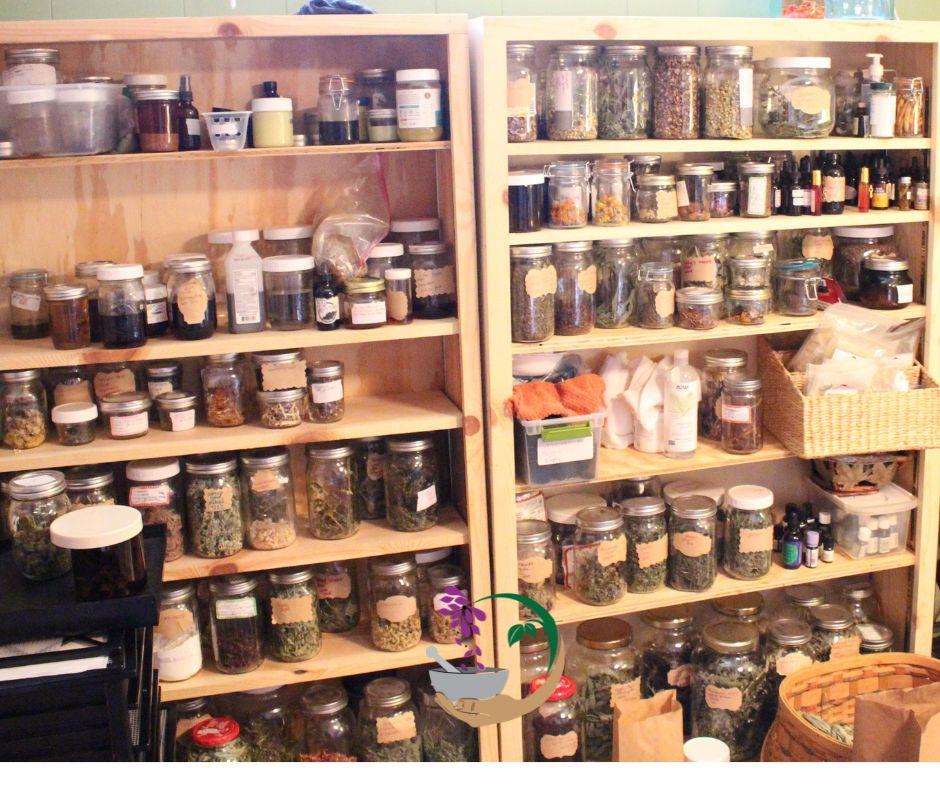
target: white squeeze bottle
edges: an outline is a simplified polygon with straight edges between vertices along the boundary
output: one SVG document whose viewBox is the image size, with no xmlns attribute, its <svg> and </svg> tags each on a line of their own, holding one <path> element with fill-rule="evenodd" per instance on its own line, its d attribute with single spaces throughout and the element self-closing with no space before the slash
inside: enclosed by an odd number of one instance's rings
<svg viewBox="0 0 940 788">
<path fill-rule="evenodd" d="M 232 246 L 227 255 L 224 262 L 226 280 L 228 320 L 228 329 L 230 333 L 249 333 L 263 331 L 265 322 L 264 299 L 261 257 L 251 244 L 259 240 L 260 236 L 258 229 L 244 229 L 231 231 Z"/>
<path fill-rule="evenodd" d="M 688 362 L 689 355 L 688 350 L 675 350 L 673 358 L 673 368 L 668 372 L 665 383 L 663 420 L 664 436 L 664 455 L 673 459 L 684 459 L 693 457 L 697 447 L 698 411 L 698 403 L 701 397 L 701 388 L 699 374 Z"/>
</svg>

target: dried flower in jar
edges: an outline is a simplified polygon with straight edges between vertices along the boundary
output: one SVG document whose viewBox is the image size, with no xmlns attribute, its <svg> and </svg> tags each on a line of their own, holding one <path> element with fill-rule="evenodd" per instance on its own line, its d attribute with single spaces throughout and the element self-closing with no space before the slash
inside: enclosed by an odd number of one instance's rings
<svg viewBox="0 0 940 788">
<path fill-rule="evenodd" d="M 280 549 L 294 542 L 296 535 L 294 508 L 293 481 L 291 474 L 289 453 L 284 448 L 272 448 L 243 454 L 240 459 L 242 470 L 242 492 L 246 505 L 246 540 L 249 547 L 259 550 Z"/>
<path fill-rule="evenodd" d="M 306 399 L 306 389 L 288 389 L 268 392 L 261 391 L 257 392 L 260 420 L 263 426 L 274 429 L 279 429 L 299 426 L 302 422 Z"/>
</svg>

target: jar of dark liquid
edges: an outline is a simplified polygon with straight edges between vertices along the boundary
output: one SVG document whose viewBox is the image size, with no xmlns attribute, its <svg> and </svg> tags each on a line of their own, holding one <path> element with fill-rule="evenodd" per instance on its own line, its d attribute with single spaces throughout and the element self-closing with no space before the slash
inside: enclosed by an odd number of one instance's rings
<svg viewBox="0 0 940 788">
<path fill-rule="evenodd" d="M 167 266 L 169 270 L 169 297 L 171 305 L 171 317 L 174 336 L 181 340 L 197 340 L 210 337 L 214 333 L 217 322 L 216 291 L 211 272 L 211 263 L 205 258 L 171 260 Z"/>
<path fill-rule="evenodd" d="M 90 321 L 88 305 L 88 289 L 83 285 L 72 285 L 58 284 L 45 287 L 44 293 L 49 309 L 53 347 L 57 349 L 76 349 L 90 346 Z"/>
<path fill-rule="evenodd" d="M 162 89 L 137 90 L 134 95 L 141 151 L 146 153 L 155 152 L 174 152 L 179 150 L 178 118 L 179 114 L 179 91 Z"/>
<path fill-rule="evenodd" d="M 319 144 L 323 145 L 356 143 L 360 141 L 359 128 L 359 114 L 358 103 L 355 91 L 355 78 L 351 75 L 333 74 L 319 78 Z"/>
<path fill-rule="evenodd" d="M 85 285 L 88 290 L 89 315 L 90 319 L 90 339 L 92 343 L 101 342 L 98 303 L 98 289 L 97 270 L 101 267 L 114 265 L 112 261 L 84 261 L 75 264 L 75 277 L 79 283 Z"/>
<path fill-rule="evenodd" d="M 265 308 L 271 327 L 276 330 L 299 330 L 310 326 L 313 315 L 312 307 L 314 258 L 309 255 L 280 255 L 262 259 L 262 268 L 264 286 Z"/>
<path fill-rule="evenodd" d="M 44 269 L 32 268 L 15 272 L 9 276 L 11 333 L 14 339 L 34 339 L 49 336 L 50 326 L 48 304 L 43 295 L 43 290 L 48 281 L 48 272 Z"/>
<path fill-rule="evenodd" d="M 105 348 L 117 349 L 139 347 L 146 343 L 146 328 L 145 295 L 143 283 L 143 266 L 136 264 L 125 264 L 98 268 L 97 274 L 99 285 L 99 317 L 101 332 L 101 338 Z"/>
</svg>

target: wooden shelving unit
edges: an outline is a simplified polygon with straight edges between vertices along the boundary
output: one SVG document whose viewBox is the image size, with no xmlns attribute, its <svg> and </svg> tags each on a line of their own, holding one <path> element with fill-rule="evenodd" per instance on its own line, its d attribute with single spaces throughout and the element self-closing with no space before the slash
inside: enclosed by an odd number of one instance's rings
<svg viewBox="0 0 940 788">
<path fill-rule="evenodd" d="M 791 20 L 661 19 L 615 17 L 489 17 L 471 21 L 480 234 L 489 467 L 495 592 L 515 592 L 517 586 L 514 493 L 532 488 L 516 482 L 513 457 L 513 421 L 502 406 L 511 393 L 513 358 L 541 352 L 583 352 L 591 363 L 606 349 L 652 354 L 668 353 L 678 344 L 690 346 L 695 364 L 708 346 L 739 347 L 754 355 L 756 336 L 809 331 L 818 324 L 818 318 L 798 319 L 774 315 L 762 326 L 723 325 L 711 331 L 625 329 L 554 338 L 534 345 L 513 344 L 510 327 L 509 249 L 515 245 L 612 238 L 637 238 L 706 233 L 895 224 L 902 251 L 913 261 L 921 305 L 910 306 L 904 317 L 927 317 L 924 363 L 935 375 L 940 369 L 940 329 L 934 316 L 940 299 L 934 212 L 887 211 L 815 217 L 730 218 L 701 223 L 629 224 L 624 227 L 509 233 L 507 206 L 508 171 L 537 167 L 556 159 L 579 160 L 642 154 L 662 154 L 666 173 L 677 160 L 712 161 L 726 153 L 792 150 L 797 155 L 820 150 L 901 152 L 936 151 L 940 126 L 940 104 L 933 102 L 930 138 L 889 140 L 834 138 L 818 140 L 664 140 L 507 143 L 506 135 L 506 44 L 514 42 L 535 44 L 537 64 L 542 68 L 553 45 L 572 42 L 597 44 L 635 43 L 752 44 L 755 61 L 774 55 L 825 55 L 833 58 L 833 68 L 856 67 L 867 52 L 880 51 L 900 74 L 922 76 L 933 86 L 940 84 L 936 50 L 940 26 L 927 23 L 800 22 Z M 890 623 L 912 651 L 930 653 L 940 497 L 940 450 L 920 452 L 911 481 L 921 497 L 909 550 L 865 562 L 841 557 L 815 570 L 788 571 L 777 565 L 759 581 L 741 582 L 722 575 L 707 593 L 693 594 L 666 589 L 646 595 L 630 594 L 614 606 L 596 607 L 581 604 L 561 591 L 553 615 L 562 624 L 610 615 L 625 615 L 682 602 L 698 602 L 753 590 L 768 591 L 808 581 L 818 582 L 872 572 Z M 751 481 L 773 485 L 807 470 L 770 435 L 762 452 L 749 456 L 732 456 L 704 442 L 693 459 L 674 461 L 660 455 L 602 449 L 596 480 L 590 484 L 543 488 L 548 494 L 577 487 L 597 488 L 631 476 L 706 473 L 729 484 Z M 499 728 L 502 759 L 519 761 L 522 751 L 521 725 L 509 722 Z M 497 637 L 498 665 L 510 669 L 509 687 L 518 687 L 519 651 Z M 504 633 L 519 620 L 516 603 L 499 601 L 496 606 L 496 632 Z M 938 173 L 934 154 L 931 171 L 933 206 L 939 204 Z"/>
<path fill-rule="evenodd" d="M 55 275 L 70 275 L 76 261 L 100 258 L 151 264 L 176 251 L 206 251 L 206 231 L 219 227 L 259 227 L 316 222 L 323 196 L 354 179 L 359 164 L 378 164 L 384 174 L 391 217 L 438 216 L 457 266 L 458 317 L 365 331 L 226 333 L 224 327 L 210 339 L 196 342 L 157 340 L 132 351 L 55 351 L 48 341 L 0 341 L 0 370 L 162 359 L 187 359 L 217 353 L 303 348 L 308 359 L 340 359 L 346 366 L 347 415 L 340 422 L 278 431 L 252 425 L 223 430 L 201 425 L 187 434 L 152 431 L 144 439 L 116 441 L 103 436 L 85 447 L 63 448 L 54 441 L 28 452 L 0 451 L 0 471 L 11 471 L 361 437 L 431 431 L 449 433 L 452 503 L 438 526 L 419 534 L 398 533 L 382 523 L 363 523 L 356 536 L 344 541 L 322 541 L 303 536 L 283 551 L 248 551 L 216 562 L 187 556 L 165 566 L 165 581 L 462 545 L 467 555 L 473 597 L 487 596 L 491 583 L 485 487 L 477 275 L 466 17 L 458 15 L 385 16 L 259 17 L 0 23 L 0 45 L 56 46 L 61 52 L 61 72 L 71 75 L 149 72 L 191 75 L 197 107 L 245 106 L 262 80 L 277 80 L 280 94 L 293 97 L 297 114 L 316 104 L 319 75 L 372 68 L 438 67 L 448 87 L 450 139 L 441 142 L 315 147 L 218 153 L 213 151 L 0 161 L 0 211 L 5 218 L 0 253 L 1 273 L 34 266 L 48 267 Z M 372 647 L 366 622 L 355 633 L 325 636 L 320 655 L 304 663 L 271 663 L 245 675 L 224 675 L 208 667 L 188 681 L 162 684 L 163 699 L 170 700 L 407 667 L 428 662 L 424 644 L 393 654 Z M 481 758 L 498 759 L 497 729 L 481 729 Z M 488 619 L 477 643 L 492 660 L 492 630 Z M 462 656 L 462 646 L 439 646 L 445 658 Z"/>
</svg>

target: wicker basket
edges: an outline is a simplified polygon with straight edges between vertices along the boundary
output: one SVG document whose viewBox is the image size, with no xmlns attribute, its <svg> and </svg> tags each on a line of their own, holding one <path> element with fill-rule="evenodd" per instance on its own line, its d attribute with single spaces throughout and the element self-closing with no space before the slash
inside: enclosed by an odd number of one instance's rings
<svg viewBox="0 0 940 788">
<path fill-rule="evenodd" d="M 854 724 L 855 696 L 890 689 L 904 689 L 940 681 L 940 660 L 909 653 L 880 653 L 815 664 L 786 677 L 779 687 L 779 705 L 776 718 L 764 742 L 761 760 L 774 762 L 797 761 L 851 761 L 853 748 L 832 738 L 813 726 L 802 717 L 802 711 L 817 715 L 829 723 Z"/>
<path fill-rule="evenodd" d="M 919 364 L 911 368 L 908 375 L 913 390 L 906 392 L 886 392 L 833 396 L 820 395 L 804 396 L 805 374 L 788 372 L 786 364 L 793 353 L 774 350 L 764 338 L 758 338 L 759 363 L 763 384 L 765 426 L 794 454 L 807 459 L 831 456 L 940 447 L 940 388 Z"/>
</svg>

